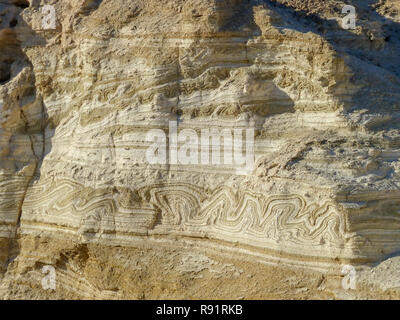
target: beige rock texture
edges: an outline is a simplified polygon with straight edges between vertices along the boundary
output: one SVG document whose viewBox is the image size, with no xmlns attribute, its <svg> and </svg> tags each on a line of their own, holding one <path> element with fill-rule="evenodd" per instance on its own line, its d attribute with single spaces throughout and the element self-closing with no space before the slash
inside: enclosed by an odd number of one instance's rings
<svg viewBox="0 0 400 320">
<path fill-rule="evenodd" d="M 396 0 L 4 0 L 0 4 L 0 296 L 5 299 L 375 299 L 400 299 L 399 257 L 400 238 L 400 3 Z M 200 134 L 202 129 L 255 130 L 255 168 L 246 175 L 239 174 L 233 164 L 150 164 L 145 155 L 151 144 L 145 137 L 154 128 L 168 133 L 171 120 L 178 124 L 178 130 L 191 129 Z M 351 4 L 357 9 L 356 29 L 342 28 L 342 7 Z M 42 286 L 43 266 L 56 268 L 56 290 L 45 290 Z M 357 288 L 345 289 L 343 267 L 352 265 L 357 275 Z M 56 14 L 56 29 L 48 29 L 43 26 L 45 4 L 53 6 Z"/>
</svg>

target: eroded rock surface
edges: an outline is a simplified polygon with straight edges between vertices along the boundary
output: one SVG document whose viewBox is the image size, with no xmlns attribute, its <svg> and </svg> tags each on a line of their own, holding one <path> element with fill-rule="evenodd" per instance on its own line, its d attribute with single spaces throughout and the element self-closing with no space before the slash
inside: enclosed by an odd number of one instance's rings
<svg viewBox="0 0 400 320">
<path fill-rule="evenodd" d="M 0 3 L 0 103 L 1 107 L 0 210 L 1 297 L 10 298 L 328 298 L 397 298 L 396 285 L 379 285 L 379 276 L 366 276 L 380 269 L 376 264 L 400 250 L 400 125 L 400 8 L 397 1 L 273 0 L 118 0 L 10 1 Z M 201 164 L 150 164 L 145 154 L 151 143 L 145 137 L 151 128 L 169 132 L 170 122 L 177 122 L 179 130 L 226 129 L 232 130 L 254 128 L 255 169 L 242 176 L 233 165 Z M 341 266 L 352 265 L 359 271 L 359 289 L 347 291 L 342 288 Z M 41 289 L 41 268 L 45 265 L 55 266 L 58 281 L 55 293 Z M 357 9 L 357 29 L 342 29 L 342 7 L 349 3 Z M 43 29 L 43 5 L 53 4 L 57 17 L 56 30 Z"/>
</svg>

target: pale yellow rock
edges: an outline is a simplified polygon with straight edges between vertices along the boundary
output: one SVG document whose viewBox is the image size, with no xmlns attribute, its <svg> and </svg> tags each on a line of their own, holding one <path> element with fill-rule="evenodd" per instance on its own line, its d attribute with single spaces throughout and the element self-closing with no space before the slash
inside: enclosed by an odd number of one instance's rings
<svg viewBox="0 0 400 320">
<path fill-rule="evenodd" d="M 398 298 L 394 285 L 378 286 L 378 277 L 364 280 L 372 265 L 400 250 L 400 137 L 399 133 L 400 87 L 399 7 L 396 1 L 279 0 L 275 1 L 207 0 L 110 0 L 10 1 L 0 4 L 0 104 L 1 120 L 0 143 L 0 259 L 2 264 L 0 295 L 5 298 L 288 298 Z M 255 129 L 255 168 L 249 175 L 239 175 L 234 165 L 151 165 L 145 155 L 150 145 L 145 136 L 152 129 L 168 131 L 170 121 L 178 122 L 179 130 L 191 129 L 200 135 L 202 129 Z M 361 279 L 358 290 L 347 292 L 342 287 L 342 265 L 355 265 Z M 41 268 L 46 265 L 57 268 L 57 288 L 54 293 L 41 289 Z M 357 8 L 357 27 L 354 31 L 341 29 L 342 7 L 350 2 Z M 57 19 L 54 30 L 44 28 L 42 7 L 47 4 L 54 5 Z"/>
</svg>

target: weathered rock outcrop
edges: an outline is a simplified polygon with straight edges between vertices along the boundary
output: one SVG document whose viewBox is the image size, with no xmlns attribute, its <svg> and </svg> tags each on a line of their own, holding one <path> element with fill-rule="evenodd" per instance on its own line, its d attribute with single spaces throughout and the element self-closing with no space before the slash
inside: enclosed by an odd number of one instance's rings
<svg viewBox="0 0 400 320">
<path fill-rule="evenodd" d="M 0 58 L 1 149 L 0 168 L 0 259 L 3 267 L 1 291 L 4 297 L 41 296 L 40 267 L 48 264 L 56 267 L 58 275 L 57 297 L 179 297 L 184 296 L 207 297 L 207 291 L 190 291 L 186 286 L 207 283 L 213 272 L 235 280 L 225 286 L 245 286 L 247 274 L 271 264 L 293 269 L 286 271 L 304 280 L 311 292 L 293 291 L 265 293 L 263 287 L 243 292 L 242 297 L 331 297 L 323 289 L 331 288 L 343 264 L 366 267 L 400 250 L 400 127 L 400 9 L 397 1 L 243 0 L 117 0 L 11 1 L 1 3 Z M 241 176 L 233 164 L 149 164 L 146 151 L 151 144 L 145 137 L 151 129 L 170 131 L 171 122 L 177 123 L 177 130 L 191 129 L 200 134 L 203 129 L 233 130 L 254 128 L 254 170 Z M 357 28 L 351 31 L 341 28 L 342 6 L 350 3 L 357 8 Z M 46 4 L 53 4 L 57 15 L 56 30 L 43 29 L 41 8 Z M 165 273 L 165 282 L 188 277 L 174 289 L 165 289 L 157 279 L 157 273 Z M 214 297 L 236 298 L 221 289 Z M 37 289 L 27 292 L 22 289 L 27 282 Z M 144 288 L 140 278 L 145 278 L 150 287 Z M 167 146 L 171 148 L 174 142 L 167 138 Z M 275 271 L 265 269 L 263 277 Z"/>
</svg>

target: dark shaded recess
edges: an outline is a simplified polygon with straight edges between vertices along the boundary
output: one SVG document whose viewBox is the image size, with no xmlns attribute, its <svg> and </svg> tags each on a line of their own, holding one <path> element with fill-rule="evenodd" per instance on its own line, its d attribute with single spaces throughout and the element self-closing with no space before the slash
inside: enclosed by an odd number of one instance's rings
<svg viewBox="0 0 400 320">
<path fill-rule="evenodd" d="M 10 29 L 2 29 L 0 32 L 0 48 L 1 46 L 0 55 L 0 84 L 3 84 L 10 80 L 11 76 L 11 67 L 15 60 L 22 55 L 21 51 L 18 44 L 14 31 Z"/>
<path fill-rule="evenodd" d="M 14 19 L 10 21 L 9 26 L 12 28 L 14 28 L 16 25 L 17 27 L 18 21 L 15 19 Z"/>
<path fill-rule="evenodd" d="M 322 18 L 315 13 L 311 13 L 302 11 L 273 0 L 260 0 L 259 3 L 264 4 L 277 9 L 279 13 L 287 13 L 286 18 L 292 18 L 287 21 L 288 27 L 292 27 L 293 29 L 303 33 L 312 32 L 318 34 L 330 43 L 337 52 L 345 52 L 355 56 L 359 59 L 376 66 L 380 63 L 382 68 L 394 74 L 395 76 L 400 77 L 400 64 L 383 61 L 377 57 L 376 53 L 379 52 L 385 53 L 394 50 L 400 52 L 400 47 L 392 42 L 393 38 L 387 33 L 392 33 L 394 38 L 400 38 L 397 34 L 400 33 L 400 23 L 396 22 L 378 14 L 373 8 L 380 1 L 376 0 L 350 0 L 346 1 L 347 4 L 352 5 L 356 8 L 358 19 L 370 20 L 371 24 L 378 21 L 382 26 L 386 42 L 389 42 L 387 48 L 377 49 L 359 47 L 360 42 L 367 40 L 361 36 L 356 36 L 349 31 L 344 29 L 335 21 Z M 329 37 L 327 31 L 332 31 L 336 31 L 335 37 Z M 340 10 L 336 12 L 338 17 L 344 17 Z M 301 25 L 292 24 L 291 21 L 295 21 Z"/>
<path fill-rule="evenodd" d="M 6 60 L 0 62 L 0 85 L 4 84 L 5 83 L 10 80 L 11 76 L 11 72 L 10 67 L 13 62 L 12 60 Z"/>
<path fill-rule="evenodd" d="M 25 0 L 14 0 L 13 3 L 14 5 L 23 9 L 28 8 L 30 6 L 29 1 Z"/>
<path fill-rule="evenodd" d="M 82 5 L 80 9 L 80 12 L 83 14 L 87 15 L 98 8 L 101 4 L 103 0 L 85 0 Z"/>
<path fill-rule="evenodd" d="M 400 59 L 395 58 L 400 56 L 400 23 L 379 14 L 374 10 L 380 0 L 347 0 L 346 3 L 356 7 L 358 20 L 369 21 L 371 28 L 377 22 L 382 28 L 381 34 L 384 45 L 382 46 L 380 42 L 368 37 L 368 34 L 356 35 L 350 30 L 344 30 L 337 21 L 324 19 L 316 13 L 305 12 L 299 9 L 284 5 L 277 0 L 258 0 L 256 4 L 262 4 L 275 10 L 285 21 L 285 27 L 304 33 L 311 32 L 318 34 L 330 44 L 338 56 L 346 57 L 347 63 L 356 74 L 351 81 L 362 86 L 353 96 L 347 105 L 345 112 L 350 114 L 359 110 L 367 110 L 367 114 L 375 115 L 380 114 L 383 118 L 376 126 L 367 128 L 372 131 L 391 130 L 400 130 L 400 104 L 399 100 L 400 86 Z M 368 69 L 375 69 L 372 79 L 365 71 Z M 337 13 L 337 17 L 344 17 L 340 9 Z M 386 87 L 386 90 L 376 89 Z"/>
<path fill-rule="evenodd" d="M 374 8 L 380 2 L 376 0 L 349 0 L 345 2 L 356 7 L 358 19 L 371 22 L 372 27 L 376 21 L 382 26 L 382 39 L 384 46 L 378 41 L 368 38 L 368 34 L 356 35 L 350 30 L 344 30 L 337 21 L 325 19 L 316 13 L 307 12 L 302 10 L 283 3 L 279 0 L 242 0 L 241 4 L 234 8 L 234 14 L 225 24 L 221 26 L 219 31 L 234 31 L 239 30 L 244 26 L 250 27 L 252 35 L 256 36 L 260 33 L 254 22 L 253 11 L 254 6 L 262 5 L 276 12 L 282 18 L 285 27 L 303 33 L 312 32 L 319 35 L 329 43 L 338 56 L 346 58 L 346 62 L 355 73 L 355 77 L 351 80 L 361 85 L 361 89 L 353 95 L 346 105 L 346 113 L 352 113 L 361 109 L 367 109 L 372 115 L 377 113 L 391 115 L 392 120 L 387 119 L 378 125 L 377 129 L 382 129 L 386 124 L 388 128 L 400 128 L 400 104 L 398 100 L 398 93 L 400 85 L 400 61 L 395 58 L 396 54 L 400 55 L 400 24 L 377 13 Z M 371 80 L 365 71 L 367 67 L 375 70 L 375 77 Z M 338 17 L 344 17 L 339 7 L 333 8 Z M 380 87 L 387 87 L 386 91 L 382 92 L 377 89 L 378 82 Z M 277 21 L 271 24 L 281 27 L 281 22 Z M 391 79 L 390 83 L 385 83 L 386 79 Z"/>
</svg>

